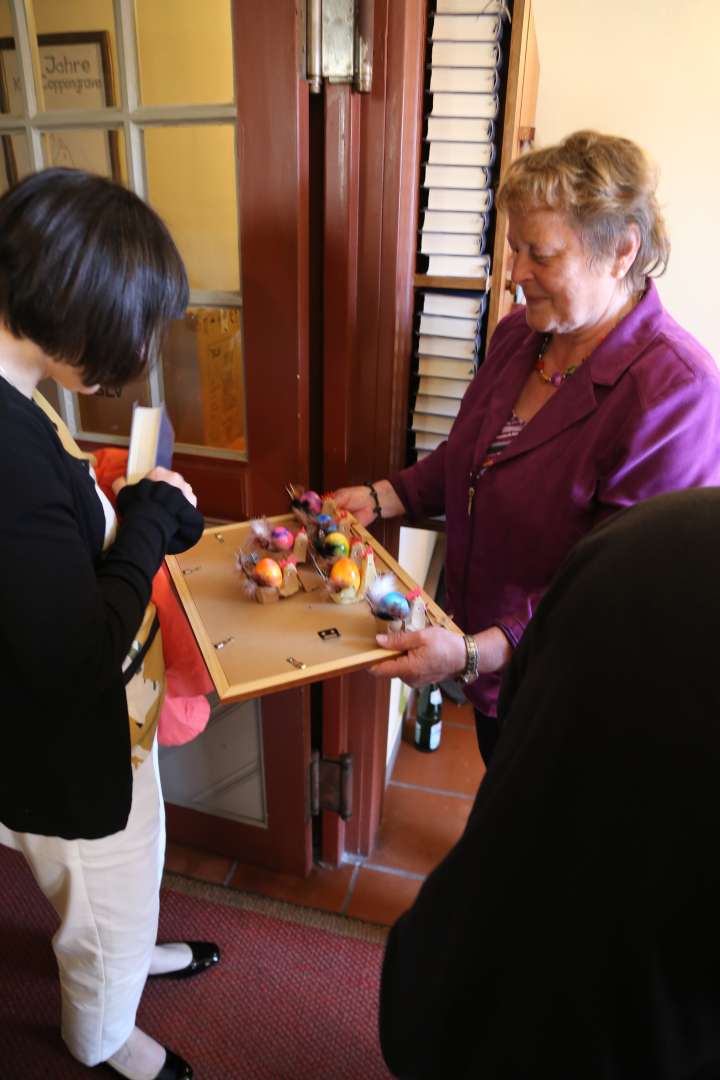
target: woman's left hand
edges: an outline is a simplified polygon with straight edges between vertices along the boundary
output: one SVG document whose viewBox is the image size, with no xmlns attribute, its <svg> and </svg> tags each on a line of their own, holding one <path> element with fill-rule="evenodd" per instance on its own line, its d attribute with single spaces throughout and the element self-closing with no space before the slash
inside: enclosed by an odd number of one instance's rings
<svg viewBox="0 0 720 1080">
<path fill-rule="evenodd" d="M 404 652 L 403 655 L 373 666 L 370 671 L 373 675 L 390 678 L 399 676 L 408 686 L 416 688 L 431 683 L 438 683 L 458 675 L 465 670 L 467 657 L 463 636 L 440 627 L 430 627 L 419 631 L 391 632 L 377 635 L 376 640 L 381 647 Z"/>
</svg>

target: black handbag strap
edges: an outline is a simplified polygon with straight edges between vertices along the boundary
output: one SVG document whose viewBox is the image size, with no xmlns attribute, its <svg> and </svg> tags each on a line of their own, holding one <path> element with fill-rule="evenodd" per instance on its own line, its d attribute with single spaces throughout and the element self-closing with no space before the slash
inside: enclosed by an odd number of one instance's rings
<svg viewBox="0 0 720 1080">
<path fill-rule="evenodd" d="M 123 672 L 123 682 L 126 686 L 139 670 L 147 653 L 152 645 L 160 626 L 158 615 L 156 613 L 146 639 L 137 655 L 133 659 L 127 668 Z"/>
</svg>

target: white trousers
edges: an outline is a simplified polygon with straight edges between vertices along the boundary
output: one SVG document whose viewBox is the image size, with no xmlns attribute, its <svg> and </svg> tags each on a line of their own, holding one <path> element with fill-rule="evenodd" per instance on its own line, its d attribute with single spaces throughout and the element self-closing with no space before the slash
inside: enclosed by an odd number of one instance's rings
<svg viewBox="0 0 720 1080">
<path fill-rule="evenodd" d="M 155 742 L 152 752 L 134 772 L 132 807 L 125 830 L 98 840 L 72 840 L 11 832 L 0 824 L 0 842 L 23 852 L 38 884 L 59 915 L 61 924 L 52 941 L 59 970 L 62 1002 L 62 1036 L 72 1055 L 89 1067 L 111 1058 L 130 1036 L 150 964 L 158 927 L 159 893 L 165 850 L 165 825 Z"/>
</svg>

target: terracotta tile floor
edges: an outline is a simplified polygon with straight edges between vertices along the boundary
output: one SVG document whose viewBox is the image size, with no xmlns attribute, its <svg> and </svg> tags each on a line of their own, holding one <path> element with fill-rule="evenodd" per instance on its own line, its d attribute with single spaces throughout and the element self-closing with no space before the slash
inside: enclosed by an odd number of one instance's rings
<svg viewBox="0 0 720 1080">
<path fill-rule="evenodd" d="M 456 841 L 462 831 L 484 770 L 476 743 L 473 714 L 469 705 L 457 706 L 446 700 L 443 705 L 443 728 L 440 748 L 435 753 L 419 753 L 412 744 L 412 726 L 407 723 L 386 794 L 383 820 L 375 852 L 367 859 L 352 859 L 334 871 L 316 865 L 306 880 L 241 864 L 235 861 L 169 843 L 166 860 L 166 870 L 228 887 L 389 926 L 411 904 L 425 877 Z"/>
</svg>

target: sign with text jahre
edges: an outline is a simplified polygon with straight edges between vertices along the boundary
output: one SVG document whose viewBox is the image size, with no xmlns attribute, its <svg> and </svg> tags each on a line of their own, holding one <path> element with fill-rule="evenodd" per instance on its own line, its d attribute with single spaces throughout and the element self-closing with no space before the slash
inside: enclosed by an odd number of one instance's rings
<svg viewBox="0 0 720 1080">
<path fill-rule="evenodd" d="M 94 32 L 39 35 L 38 44 L 45 111 L 99 109 L 112 105 L 114 100 L 110 56 L 109 35 L 104 30 Z M 117 133 L 106 130 L 68 126 L 68 129 L 54 129 L 45 134 L 45 160 L 48 165 L 80 168 L 109 177 L 119 178 L 119 163 Z M 0 40 L 0 102 L 3 112 L 18 115 L 24 114 L 24 101 L 18 60 L 12 39 L 4 38 Z M 3 136 L 4 160 L 8 182 L 12 183 L 31 170 L 28 146 L 24 135 Z"/>
</svg>

